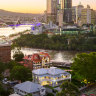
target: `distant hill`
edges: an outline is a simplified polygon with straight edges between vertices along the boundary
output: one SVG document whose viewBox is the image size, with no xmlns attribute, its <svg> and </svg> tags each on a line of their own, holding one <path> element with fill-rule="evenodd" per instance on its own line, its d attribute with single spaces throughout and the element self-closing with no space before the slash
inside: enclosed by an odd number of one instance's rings
<svg viewBox="0 0 96 96">
<path fill-rule="evenodd" d="M 25 13 L 21 13 L 8 11 L 0 9 L 0 16 L 14 16 L 12 17 L 16 16 L 20 16 L 21 18 L 21 16 L 26 17 L 32 17 L 37 16 L 41 16 L 41 14 L 37 14 Z"/>
</svg>

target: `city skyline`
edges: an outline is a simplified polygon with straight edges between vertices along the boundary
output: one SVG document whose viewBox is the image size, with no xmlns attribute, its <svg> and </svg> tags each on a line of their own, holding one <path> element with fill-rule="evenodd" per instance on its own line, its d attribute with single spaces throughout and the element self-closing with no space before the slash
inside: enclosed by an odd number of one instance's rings
<svg viewBox="0 0 96 96">
<path fill-rule="evenodd" d="M 29 13 L 43 13 L 46 9 L 46 1 L 48 0 L 4 0 L 0 1 L 0 9 L 1 9 L 14 12 Z M 96 2 L 95 0 L 90 0 L 92 1 L 88 0 L 73 0 L 73 6 L 78 5 L 80 1 L 82 4 L 83 5 L 86 7 L 88 3 L 91 7 L 92 8 L 96 10 L 95 4 Z"/>
</svg>

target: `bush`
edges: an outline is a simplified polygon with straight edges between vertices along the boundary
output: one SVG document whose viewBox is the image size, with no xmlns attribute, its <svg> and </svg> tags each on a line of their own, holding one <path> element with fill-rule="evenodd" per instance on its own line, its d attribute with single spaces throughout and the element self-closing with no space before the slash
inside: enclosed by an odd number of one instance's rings
<svg viewBox="0 0 96 96">
<path fill-rule="evenodd" d="M 23 60 L 24 54 L 20 51 L 21 52 L 16 52 L 13 56 L 13 58 L 16 60 L 14 61 L 18 61 L 18 62 Z"/>
<path fill-rule="evenodd" d="M 49 93 L 45 96 L 54 96 L 54 94 L 50 93 Z"/>
</svg>

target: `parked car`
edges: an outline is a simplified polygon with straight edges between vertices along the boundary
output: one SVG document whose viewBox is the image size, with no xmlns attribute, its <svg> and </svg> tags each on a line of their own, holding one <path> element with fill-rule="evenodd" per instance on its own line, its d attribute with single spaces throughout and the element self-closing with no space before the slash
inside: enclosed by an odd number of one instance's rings
<svg viewBox="0 0 96 96">
<path fill-rule="evenodd" d="M 18 85 L 18 81 L 9 81 L 8 84 L 12 87 L 16 85 L 17 83 Z"/>
<path fill-rule="evenodd" d="M 2 81 L 3 84 L 8 84 L 8 79 L 6 78 L 5 77 Z"/>
</svg>

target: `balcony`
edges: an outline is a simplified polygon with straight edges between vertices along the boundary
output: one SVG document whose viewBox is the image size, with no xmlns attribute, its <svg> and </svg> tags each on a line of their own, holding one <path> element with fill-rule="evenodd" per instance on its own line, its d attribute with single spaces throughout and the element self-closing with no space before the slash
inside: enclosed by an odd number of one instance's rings
<svg viewBox="0 0 96 96">
<path fill-rule="evenodd" d="M 46 78 L 38 80 L 41 82 L 45 81 L 56 82 L 64 80 L 68 80 L 72 78 L 71 77 L 67 77 L 65 78 L 53 79 L 49 78 L 51 79 L 46 79 Z"/>
</svg>

